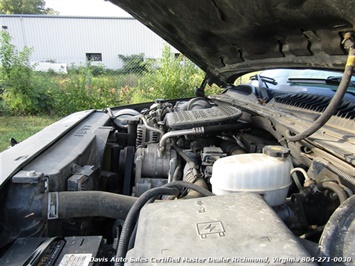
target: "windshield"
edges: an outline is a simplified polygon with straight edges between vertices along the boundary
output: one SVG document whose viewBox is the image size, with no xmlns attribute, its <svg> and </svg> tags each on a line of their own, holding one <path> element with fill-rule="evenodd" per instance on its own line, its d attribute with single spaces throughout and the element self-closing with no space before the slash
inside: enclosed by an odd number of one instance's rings
<svg viewBox="0 0 355 266">
<path fill-rule="evenodd" d="M 268 93 L 271 97 L 291 93 L 304 93 L 328 96 L 333 96 L 338 87 L 342 77 L 342 72 L 322 70 L 304 69 L 273 69 L 254 73 L 249 76 L 249 80 L 245 83 L 258 88 L 262 87 L 268 91 Z M 355 102 L 355 78 L 353 75 L 345 96 L 344 99 Z"/>
</svg>

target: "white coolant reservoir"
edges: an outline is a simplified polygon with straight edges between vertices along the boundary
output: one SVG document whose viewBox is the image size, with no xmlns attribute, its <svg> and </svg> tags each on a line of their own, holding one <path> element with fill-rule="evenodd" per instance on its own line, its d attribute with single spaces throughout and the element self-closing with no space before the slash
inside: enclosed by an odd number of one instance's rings
<svg viewBox="0 0 355 266">
<path fill-rule="evenodd" d="M 219 159 L 214 163 L 213 168 L 212 176 L 210 181 L 212 185 L 212 192 L 216 195 L 222 195 L 243 192 L 248 192 L 257 193 L 263 196 L 264 200 L 271 206 L 277 206 L 283 204 L 286 200 L 288 189 L 291 184 L 291 179 L 290 175 L 291 165 L 288 158 L 289 154 L 289 150 L 281 146 L 264 146 L 263 153 L 243 154 L 230 156 Z"/>
</svg>

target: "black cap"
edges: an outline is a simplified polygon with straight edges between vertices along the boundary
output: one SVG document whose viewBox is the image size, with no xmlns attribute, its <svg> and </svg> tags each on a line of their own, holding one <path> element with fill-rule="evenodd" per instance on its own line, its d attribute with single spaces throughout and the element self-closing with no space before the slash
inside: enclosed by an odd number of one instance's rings
<svg viewBox="0 0 355 266">
<path fill-rule="evenodd" d="M 270 146 L 265 146 L 263 149 L 263 154 L 265 154 L 269 156 L 280 158 L 285 158 L 290 154 L 290 150 L 289 149 L 282 146 L 272 145 L 268 145 Z"/>
</svg>

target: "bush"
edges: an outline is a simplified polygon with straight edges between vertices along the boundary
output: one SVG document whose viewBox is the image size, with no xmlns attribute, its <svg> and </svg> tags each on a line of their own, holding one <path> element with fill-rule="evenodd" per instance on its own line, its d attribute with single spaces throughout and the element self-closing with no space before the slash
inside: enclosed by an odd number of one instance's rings
<svg viewBox="0 0 355 266">
<path fill-rule="evenodd" d="M 0 34 L 0 39 L 1 43 L 0 48 L 0 58 L 2 66 L 0 74 L 3 93 L 2 97 L 3 101 L 2 107 L 5 111 L 23 114 L 34 114 L 40 112 L 49 108 L 48 103 L 45 98 L 46 98 L 45 92 L 39 89 L 35 88 L 35 81 L 33 77 L 33 71 L 32 67 L 29 63 L 29 58 L 32 52 L 32 49 L 25 47 L 22 51 L 18 51 L 15 46 L 11 42 L 11 37 L 7 31 L 2 30 Z"/>
<path fill-rule="evenodd" d="M 92 75 L 92 76 L 96 77 L 98 76 L 105 75 L 107 71 L 107 70 L 104 65 L 92 66 L 94 65 L 89 65 L 90 71 Z"/>
<path fill-rule="evenodd" d="M 134 54 L 127 56 L 120 54 L 117 56 L 123 61 L 124 65 L 120 71 L 122 74 L 126 74 L 135 73 L 141 74 L 147 71 L 148 65 L 148 64 L 144 59 L 144 53 L 139 53 L 141 54 Z"/>
<path fill-rule="evenodd" d="M 99 109 L 109 106 L 113 106 L 150 101 L 159 98 L 169 99 L 193 96 L 196 87 L 200 85 L 205 74 L 189 60 L 182 55 L 176 57 L 170 50 L 169 46 L 164 47 L 161 59 L 157 61 L 151 60 L 144 60 L 144 54 L 125 56 L 120 56 L 125 63 L 122 70 L 112 70 L 100 65 L 92 66 L 90 61 L 80 66 L 71 65 L 68 69 L 68 74 L 58 74 L 53 72 L 35 72 L 28 61 L 32 51 L 28 47 L 19 52 L 11 42 L 11 37 L 6 31 L 2 31 L 0 36 L 1 40 L 0 53 L 1 66 L 0 77 L 0 113 L 15 114 L 45 114 L 63 116 L 78 111 L 88 109 Z M 219 87 L 209 87 L 206 91 L 213 94 Z"/>
<path fill-rule="evenodd" d="M 56 81 L 57 85 L 53 91 L 54 107 L 56 114 L 65 115 L 78 111 L 88 109 L 101 109 L 108 106 L 115 106 L 119 104 L 119 90 L 117 86 L 117 82 L 114 78 L 107 75 L 103 75 L 94 76 L 92 73 L 92 69 L 89 64 L 85 67 L 81 66 L 77 68 L 71 68 L 67 75 L 63 76 Z"/>
<path fill-rule="evenodd" d="M 163 50 L 162 57 L 158 62 L 158 68 L 156 69 L 151 67 L 147 73 L 138 81 L 139 93 L 143 93 L 143 97 L 147 100 L 153 100 L 157 98 L 162 98 L 167 99 L 187 97 L 193 96 L 195 88 L 199 86 L 205 74 L 189 60 L 181 54 L 176 58 L 174 54 L 170 51 L 170 46 L 166 45 Z"/>
</svg>

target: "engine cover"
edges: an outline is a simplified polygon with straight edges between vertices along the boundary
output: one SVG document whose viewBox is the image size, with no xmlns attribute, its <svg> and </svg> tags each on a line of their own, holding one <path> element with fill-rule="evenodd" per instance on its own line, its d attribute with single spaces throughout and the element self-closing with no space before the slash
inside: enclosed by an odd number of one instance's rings
<svg viewBox="0 0 355 266">
<path fill-rule="evenodd" d="M 184 111 L 168 113 L 166 116 L 166 125 L 175 130 L 193 128 L 193 127 L 208 126 L 222 124 L 226 124 L 236 122 L 242 114 L 241 110 L 235 107 L 228 105 L 221 105 L 210 108 Z"/>
<path fill-rule="evenodd" d="M 145 258 L 148 265 L 155 265 L 159 263 L 166 263 L 178 265 L 186 263 L 201 264 L 213 263 L 242 264 L 248 263 L 275 264 L 274 259 L 284 259 L 310 257 L 308 253 L 270 207 L 264 201 L 258 194 L 240 193 L 233 195 L 218 196 L 184 200 L 178 200 L 145 205 L 140 214 L 135 246 L 127 254 L 126 259 L 129 265 L 135 265 L 134 258 Z"/>
</svg>

